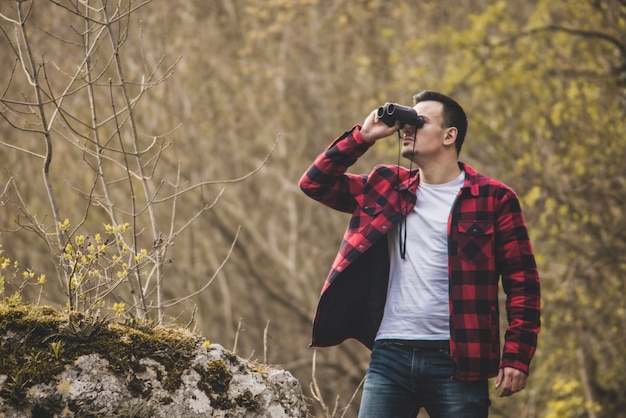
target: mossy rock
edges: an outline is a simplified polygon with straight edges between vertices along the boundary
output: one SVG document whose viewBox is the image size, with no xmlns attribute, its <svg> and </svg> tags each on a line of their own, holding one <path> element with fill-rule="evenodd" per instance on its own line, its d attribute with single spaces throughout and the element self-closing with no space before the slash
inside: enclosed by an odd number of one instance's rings
<svg viewBox="0 0 626 418">
<path fill-rule="evenodd" d="M 3 337 L 0 346 L 0 374 L 8 376 L 0 391 L 0 396 L 16 407 L 25 401 L 28 388 L 39 383 L 50 382 L 67 365 L 72 363 L 81 355 L 96 353 L 108 360 L 110 368 L 113 372 L 124 375 L 130 371 L 137 372 L 142 371 L 141 358 L 149 358 L 161 363 L 168 372 L 162 385 L 170 391 L 179 387 L 182 373 L 188 369 L 199 339 L 190 337 L 188 333 L 166 327 L 150 326 L 135 320 L 128 323 L 117 323 L 104 318 L 95 318 L 76 313 L 69 314 L 46 306 L 26 305 L 0 306 L 0 333 Z"/>
<path fill-rule="evenodd" d="M 66 312 L 43 306 L 0 303 L 0 415 L 12 418 L 27 416 L 47 417 L 60 416 L 123 416 L 168 418 L 175 416 L 196 418 L 216 415 L 238 417 L 306 417 L 306 404 L 298 381 L 288 372 L 239 358 L 218 344 L 210 345 L 205 339 L 184 330 L 158 326 L 151 322 L 132 318 L 123 322 L 100 317 L 91 317 L 75 312 Z"/>
</svg>

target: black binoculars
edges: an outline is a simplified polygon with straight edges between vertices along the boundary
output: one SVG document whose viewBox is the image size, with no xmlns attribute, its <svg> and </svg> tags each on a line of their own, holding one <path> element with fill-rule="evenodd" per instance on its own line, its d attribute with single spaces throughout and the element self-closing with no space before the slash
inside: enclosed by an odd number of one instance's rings
<svg viewBox="0 0 626 418">
<path fill-rule="evenodd" d="M 377 118 L 390 127 L 394 125 L 397 120 L 401 121 L 401 126 L 406 124 L 417 127 L 415 129 L 419 129 L 424 125 L 425 121 L 422 116 L 418 116 L 416 112 L 413 108 L 393 103 L 389 103 L 378 108 L 377 113 Z"/>
</svg>

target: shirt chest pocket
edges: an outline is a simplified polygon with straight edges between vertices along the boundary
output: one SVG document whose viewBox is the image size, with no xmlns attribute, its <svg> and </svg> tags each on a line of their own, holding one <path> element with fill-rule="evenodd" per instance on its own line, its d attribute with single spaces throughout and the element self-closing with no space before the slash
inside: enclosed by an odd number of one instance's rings
<svg viewBox="0 0 626 418">
<path fill-rule="evenodd" d="M 363 227 L 370 223 L 383 212 L 385 208 L 369 195 L 365 193 L 355 197 L 355 199 L 357 206 L 349 225 L 350 229 L 358 229 Z"/>
<path fill-rule="evenodd" d="M 360 229 L 370 224 L 378 216 L 383 212 L 383 208 L 379 205 L 373 203 L 358 208 L 358 209 L 353 215 L 350 221 L 349 228 L 352 229 Z"/>
<path fill-rule="evenodd" d="M 493 223 L 489 221 L 469 220 L 461 220 L 458 224 L 458 248 L 459 254 L 465 259 L 474 262 L 479 262 L 488 260 L 494 257 L 493 249 L 494 245 L 494 227 Z"/>
</svg>

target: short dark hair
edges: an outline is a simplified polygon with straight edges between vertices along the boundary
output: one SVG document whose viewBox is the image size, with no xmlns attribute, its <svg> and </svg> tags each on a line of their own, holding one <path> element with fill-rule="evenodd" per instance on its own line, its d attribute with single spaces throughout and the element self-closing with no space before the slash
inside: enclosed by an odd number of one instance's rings
<svg viewBox="0 0 626 418">
<path fill-rule="evenodd" d="M 458 132 L 455 144 L 457 155 L 460 153 L 468 127 L 468 123 L 466 115 L 462 107 L 455 100 L 444 94 L 429 90 L 425 90 L 413 96 L 414 104 L 425 101 L 434 101 L 442 103 L 443 107 L 443 122 L 446 127 L 456 127 Z"/>
</svg>

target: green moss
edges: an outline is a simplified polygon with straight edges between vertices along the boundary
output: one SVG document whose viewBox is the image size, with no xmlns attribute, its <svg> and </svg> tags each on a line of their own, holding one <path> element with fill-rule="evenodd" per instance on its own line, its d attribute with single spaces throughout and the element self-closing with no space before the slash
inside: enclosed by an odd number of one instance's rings
<svg viewBox="0 0 626 418">
<path fill-rule="evenodd" d="M 243 407 L 247 410 L 251 412 L 255 412 L 259 410 L 261 406 L 261 402 L 248 390 L 246 390 L 240 395 L 235 399 L 235 402 L 238 406 Z"/>
<path fill-rule="evenodd" d="M 167 372 L 161 381 L 165 390 L 174 391 L 180 386 L 182 373 L 189 368 L 198 341 L 183 333 L 169 328 L 151 326 L 139 327 L 136 322 L 130 326 L 114 323 L 102 318 L 90 318 L 78 313 L 67 314 L 49 307 L 26 305 L 0 305 L 0 333 L 2 340 L 0 347 L 0 373 L 8 376 L 0 392 L 0 396 L 13 406 L 22 406 L 28 404 L 27 392 L 29 387 L 46 382 L 53 382 L 55 376 L 62 372 L 65 366 L 72 363 L 81 355 L 96 353 L 108 360 L 110 369 L 126 378 L 129 373 L 133 375 L 146 369 L 138 362 L 143 358 L 150 358 L 162 364 Z M 148 391 L 140 380 L 130 378 L 129 391 L 148 397 Z M 42 410 L 54 410 L 52 400 L 50 405 L 41 405 Z"/>
<path fill-rule="evenodd" d="M 58 358 L 50 348 L 50 336 L 56 333 L 63 319 L 49 308 L 41 307 L 22 306 L 6 307 L 0 306 L 0 334 L 3 342 L 0 352 L 0 373 L 7 375 L 7 380 L 0 391 L 0 395 L 10 403 L 16 406 L 22 406 L 28 402 L 27 391 L 30 386 L 45 381 L 50 381 L 63 370 L 65 363 L 62 359 Z"/>
<path fill-rule="evenodd" d="M 63 401 L 61 395 L 57 394 L 56 395 L 52 395 L 39 401 L 36 405 L 34 405 L 31 413 L 33 417 L 37 417 L 44 418 L 48 417 L 52 418 L 56 416 L 62 412 L 63 408 Z"/>
<path fill-rule="evenodd" d="M 143 381 L 135 376 L 133 376 L 127 384 L 127 387 L 132 395 L 136 398 L 142 397 L 143 398 L 149 398 L 152 392 L 151 388 L 147 388 Z"/>
<path fill-rule="evenodd" d="M 124 319 L 123 325 L 128 328 L 132 328 L 143 332 L 148 333 L 155 329 L 157 326 L 156 322 L 149 319 L 143 318 L 139 318 L 133 315 L 129 317 Z"/>
<path fill-rule="evenodd" d="M 235 402 L 228 397 L 227 393 L 233 376 L 224 361 L 220 360 L 210 361 L 206 366 L 198 365 L 193 368 L 200 374 L 201 379 L 198 383 L 198 388 L 204 391 L 209 398 L 213 407 L 224 410 L 234 408 Z"/>
</svg>

